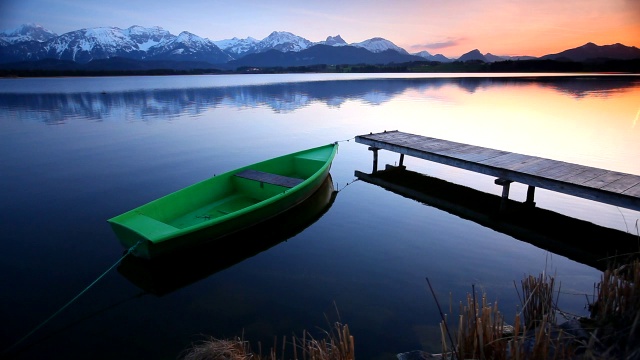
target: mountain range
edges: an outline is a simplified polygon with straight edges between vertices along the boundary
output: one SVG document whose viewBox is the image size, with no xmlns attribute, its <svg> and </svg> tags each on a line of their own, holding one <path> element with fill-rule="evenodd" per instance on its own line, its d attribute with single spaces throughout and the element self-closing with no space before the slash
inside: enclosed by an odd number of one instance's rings
<svg viewBox="0 0 640 360">
<path fill-rule="evenodd" d="M 584 61 L 610 59 L 624 60 L 640 58 L 640 49 L 619 44 L 601 46 L 591 43 L 575 48 L 537 58 L 532 56 L 511 57 L 494 55 L 490 53 L 482 54 L 477 48 L 456 59 L 451 59 L 439 54 L 433 55 L 426 51 L 410 53 L 386 39 L 377 37 L 356 43 L 348 43 L 339 35 L 327 37 L 325 41 L 313 42 L 286 31 L 275 31 L 261 41 L 251 37 L 243 39 L 236 38 L 213 41 L 185 31 L 175 35 L 158 26 L 149 28 L 134 26 L 124 29 L 113 27 L 99 27 L 82 29 L 58 35 L 37 24 L 25 24 L 16 29 L 0 33 L 0 67 L 7 68 L 72 68 L 82 65 L 86 69 L 103 69 L 108 68 L 125 69 L 163 67 L 235 69 L 241 67 L 284 67 L 318 65 L 379 64 L 404 63 L 420 61 L 444 62 L 465 61 L 495 62 L 509 60 L 545 60 Z"/>
</svg>

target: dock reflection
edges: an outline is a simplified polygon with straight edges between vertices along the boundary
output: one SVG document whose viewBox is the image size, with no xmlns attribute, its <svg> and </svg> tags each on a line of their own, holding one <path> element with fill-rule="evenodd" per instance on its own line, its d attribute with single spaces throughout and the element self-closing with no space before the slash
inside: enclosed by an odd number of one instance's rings
<svg viewBox="0 0 640 360">
<path fill-rule="evenodd" d="M 547 210 L 531 206 L 509 199 L 506 211 L 500 212 L 501 197 L 404 169 L 388 166 L 386 169 L 370 174 L 356 171 L 355 175 L 358 179 L 411 199 L 472 221 L 543 249 L 600 270 L 604 270 L 615 262 L 624 262 L 631 256 L 638 253 L 638 236 L 602 226 Z"/>
<path fill-rule="evenodd" d="M 118 268 L 118 272 L 132 283 L 146 292 L 161 296 L 201 280 L 269 249 L 297 235 L 321 218 L 331 207 L 337 195 L 330 173 L 327 178 L 316 192 L 306 200 L 283 213 L 273 218 L 242 231 L 190 249 L 149 260 L 131 256 L 125 257 Z"/>
</svg>

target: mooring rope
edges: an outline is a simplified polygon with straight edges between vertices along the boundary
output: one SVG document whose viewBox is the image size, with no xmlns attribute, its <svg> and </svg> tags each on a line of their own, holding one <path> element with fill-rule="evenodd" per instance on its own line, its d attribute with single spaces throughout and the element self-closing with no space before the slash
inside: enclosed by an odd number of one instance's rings
<svg viewBox="0 0 640 360">
<path fill-rule="evenodd" d="M 335 141 L 335 143 L 345 142 L 349 142 L 351 140 L 355 139 L 355 137 L 350 138 L 348 139 Z"/>
<path fill-rule="evenodd" d="M 144 240 L 140 240 L 140 241 L 127 250 L 123 256 L 119 259 L 103 273 L 68 302 L 45 320 L 38 325 L 32 330 L 20 339 L 15 343 L 3 351 L 3 353 L 7 353 L 32 335 L 58 315 L 85 293 L 100 280 L 110 272 L 114 268 L 127 256 L 133 252 Z"/>
<path fill-rule="evenodd" d="M 339 192 L 341 191 L 349 185 L 361 179 L 355 178 L 350 182 L 346 183 L 342 188 L 339 188 L 339 184 L 337 182 L 336 185 L 336 191 Z"/>
</svg>

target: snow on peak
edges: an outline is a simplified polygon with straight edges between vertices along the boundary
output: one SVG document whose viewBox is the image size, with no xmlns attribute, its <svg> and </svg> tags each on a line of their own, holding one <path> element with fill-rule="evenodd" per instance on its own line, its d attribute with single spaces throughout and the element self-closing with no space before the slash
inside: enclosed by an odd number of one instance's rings
<svg viewBox="0 0 640 360">
<path fill-rule="evenodd" d="M 248 37 L 244 39 L 240 39 L 236 37 L 231 38 L 233 39 L 227 39 L 223 40 L 213 41 L 214 44 L 224 51 L 230 54 L 237 55 L 247 53 L 251 51 L 255 48 L 259 41 L 252 37 Z"/>
<path fill-rule="evenodd" d="M 149 28 L 144 27 L 136 25 L 134 25 L 126 29 L 126 32 L 132 35 L 142 35 L 151 34 L 166 33 L 170 33 L 162 28 L 163 27 L 156 26 Z"/>
<path fill-rule="evenodd" d="M 207 39 L 198 36 L 194 34 L 187 31 L 182 31 L 173 41 L 174 44 L 181 44 L 193 50 L 203 49 L 209 47 L 214 46 L 212 47 L 217 47 L 213 42 Z"/>
<path fill-rule="evenodd" d="M 11 44 L 23 42 L 32 41 L 44 42 L 58 35 L 46 29 L 38 24 L 23 24 L 16 28 L 11 30 L 6 30 L 0 33 L 0 38 L 6 42 Z"/>
<path fill-rule="evenodd" d="M 271 34 L 256 44 L 257 50 L 258 52 L 270 49 L 274 49 L 285 52 L 288 51 L 301 51 L 313 45 L 313 43 L 306 39 L 288 32 L 282 31 L 273 31 Z"/>
<path fill-rule="evenodd" d="M 372 52 L 377 53 L 382 52 L 388 50 L 394 50 L 400 53 L 404 54 L 408 54 L 407 51 L 397 46 L 390 41 L 380 37 L 376 37 L 369 39 L 359 43 L 354 43 L 350 45 L 354 46 L 361 47 L 366 49 Z"/>
<path fill-rule="evenodd" d="M 124 41 L 126 42 L 128 38 L 124 32 L 120 29 L 115 27 L 98 27 L 94 28 L 85 29 L 84 32 L 85 38 L 92 39 L 101 44 L 106 45 L 116 46 Z"/>
</svg>

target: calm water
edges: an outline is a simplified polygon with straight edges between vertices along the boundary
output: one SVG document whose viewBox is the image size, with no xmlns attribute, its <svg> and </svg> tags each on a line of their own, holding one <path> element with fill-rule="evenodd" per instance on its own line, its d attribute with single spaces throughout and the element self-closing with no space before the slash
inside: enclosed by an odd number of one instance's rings
<svg viewBox="0 0 640 360">
<path fill-rule="evenodd" d="M 384 130 L 397 130 L 640 175 L 640 79 L 614 76 L 559 77 L 456 75 L 419 76 L 393 75 L 348 75 L 273 75 L 25 79 L 0 79 L 0 176 L 2 240 L 0 289 L 1 349 L 14 345 L 112 266 L 124 253 L 105 219 L 210 176 L 277 155 Z M 336 197 L 305 210 L 301 220 L 281 219 L 276 223 L 232 241 L 270 242 L 270 247 L 242 261 L 217 247 L 159 270 L 147 264 L 122 264 L 12 350 L 21 359 L 174 359 L 193 342 L 208 336 L 223 338 L 240 336 L 267 349 L 275 337 L 301 335 L 302 330 L 329 329 L 326 318 L 335 320 L 337 307 L 341 320 L 350 326 L 359 359 L 395 359 L 395 354 L 416 349 L 439 352 L 439 313 L 425 279 L 429 277 L 442 305 L 463 300 L 473 286 L 498 302 L 509 319 L 519 304 L 514 286 L 525 274 L 555 273 L 561 287 L 560 308 L 578 315 L 585 315 L 585 294 L 591 295 L 601 273 L 595 268 L 361 181 L 354 182 L 354 170 L 371 171 L 372 154 L 366 147 L 351 140 L 342 142 L 331 172 Z M 640 213 L 537 189 L 537 206 L 614 229 L 635 233 Z M 406 157 L 405 163 L 410 169 L 495 195 L 502 191 L 489 177 Z M 510 198 L 524 200 L 527 187 L 514 183 Z M 381 151 L 381 164 L 398 162 L 397 154 Z M 135 278 L 155 276 L 153 285 Z M 295 227 L 294 233 L 279 230 Z"/>
</svg>

